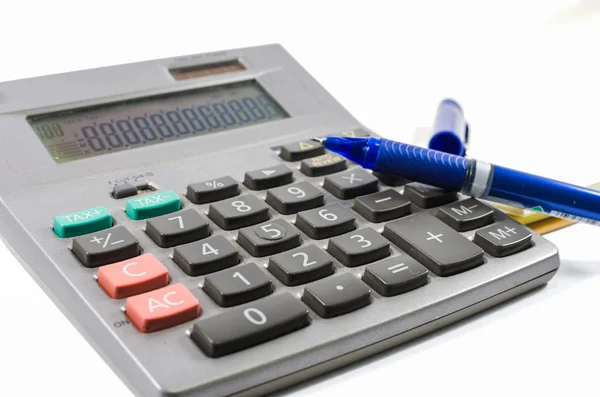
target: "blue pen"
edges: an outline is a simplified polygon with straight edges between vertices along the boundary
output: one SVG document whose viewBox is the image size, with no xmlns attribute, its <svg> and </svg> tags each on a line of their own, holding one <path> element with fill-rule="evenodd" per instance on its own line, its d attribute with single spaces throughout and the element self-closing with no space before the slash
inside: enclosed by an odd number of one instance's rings
<svg viewBox="0 0 600 397">
<path fill-rule="evenodd" d="M 457 191 L 465 195 L 544 213 L 553 217 L 566 219 L 577 222 L 600 225 L 600 192 L 566 183 L 491 164 L 480 160 L 470 159 L 426 148 L 411 145 L 382 138 L 363 138 L 326 137 L 312 139 L 322 143 L 325 148 L 341 155 L 365 168 L 381 173 L 395 175 L 451 191 Z"/>
</svg>

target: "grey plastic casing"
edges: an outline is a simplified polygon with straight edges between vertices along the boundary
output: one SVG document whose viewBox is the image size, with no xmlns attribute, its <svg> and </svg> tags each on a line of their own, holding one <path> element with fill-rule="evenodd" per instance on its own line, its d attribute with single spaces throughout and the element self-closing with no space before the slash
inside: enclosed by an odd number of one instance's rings
<svg viewBox="0 0 600 397">
<path fill-rule="evenodd" d="M 168 267 L 172 283 L 182 282 L 200 301 L 204 318 L 224 312 L 200 288 L 204 277 L 189 277 L 171 261 L 172 250 L 158 248 L 144 233 L 145 221 L 131 221 L 124 212 L 125 200 L 114 200 L 109 193 L 113 184 L 122 181 L 151 185 L 160 190 L 172 189 L 180 194 L 184 208 L 195 208 L 203 214 L 209 205 L 192 205 L 183 195 L 188 184 L 228 175 L 242 182 L 245 171 L 262 168 L 282 162 L 274 148 L 281 144 L 361 128 L 366 130 L 278 44 L 157 60 L 0 83 L 0 232 L 9 248 L 38 283 L 136 395 L 145 397 L 164 396 L 256 396 L 280 389 L 373 354 L 446 325 L 548 282 L 560 267 L 557 248 L 534 232 L 532 248 L 506 258 L 485 257 L 485 265 L 445 279 L 431 274 L 427 286 L 389 299 L 372 292 L 372 303 L 366 308 L 332 319 L 323 319 L 310 311 L 310 326 L 269 342 L 217 359 L 208 358 L 188 337 L 193 321 L 158 332 L 143 335 L 128 320 L 122 309 L 125 299 L 112 300 L 93 279 L 98 269 L 84 268 L 70 252 L 71 240 L 58 238 L 51 228 L 53 216 L 103 205 L 111 210 L 116 224 L 126 226 L 139 240 L 144 252 L 153 253 Z M 292 117 L 291 118 L 219 133 L 59 164 L 54 162 L 25 119 L 29 115 L 250 79 L 256 79 Z M 238 58 L 248 69 L 225 74 L 176 81 L 169 72 L 170 68 L 218 62 Z M 286 290 L 299 297 L 303 287 L 285 287 L 272 276 L 276 294 Z M 294 169 L 294 179 L 322 183 L 322 178 L 308 178 L 298 171 L 299 163 L 285 163 Z M 365 266 L 348 269 L 336 262 L 336 271 L 361 275 Z M 244 261 L 266 265 L 267 258 L 252 258 L 240 248 Z M 357 214 L 358 228 L 369 225 L 381 231 L 383 224 L 371 224 Z M 223 232 L 211 222 L 212 230 L 235 240 L 236 232 Z M 293 222 L 296 216 L 281 216 L 270 208 L 270 215 Z M 341 201 L 325 192 L 327 203 Z M 496 210 L 497 221 L 507 216 Z M 343 206 L 352 206 L 352 200 L 343 200 Z M 402 252 L 396 247 L 392 247 L 394 256 Z M 265 192 L 251 192 L 264 199 Z M 462 234 L 472 239 L 474 231 Z M 315 241 L 323 248 L 327 241 Z M 311 240 L 302 235 L 305 244 Z"/>
</svg>

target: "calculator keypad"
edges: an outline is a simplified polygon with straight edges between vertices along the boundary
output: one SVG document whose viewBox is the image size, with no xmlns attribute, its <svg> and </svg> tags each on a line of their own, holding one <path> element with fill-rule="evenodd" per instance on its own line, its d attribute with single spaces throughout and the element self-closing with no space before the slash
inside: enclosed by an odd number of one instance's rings
<svg viewBox="0 0 600 397">
<path fill-rule="evenodd" d="M 483 248 L 490 254 L 496 257 L 502 257 L 514 254 L 524 250 L 531 246 L 532 233 L 527 229 L 513 221 L 503 221 L 479 230 L 475 233 L 474 242 Z"/>
<path fill-rule="evenodd" d="M 239 194 L 238 182 L 230 176 L 225 176 L 223 177 L 217 178 L 201 182 L 188 185 L 187 188 L 186 196 L 193 204 L 203 204 L 222 200 L 233 197 Z"/>
<path fill-rule="evenodd" d="M 286 144 L 281 146 L 280 151 L 280 157 L 284 160 L 292 162 L 297 161 L 303 160 L 309 158 L 318 156 L 324 154 L 325 150 L 321 144 L 317 142 L 306 140 L 308 141 L 303 141 Z"/>
<path fill-rule="evenodd" d="M 369 173 L 360 168 L 354 168 L 349 170 L 336 174 L 325 177 L 323 187 L 337 198 L 342 199 L 350 199 L 359 196 L 375 192 L 378 190 L 378 179 Z"/>
<path fill-rule="evenodd" d="M 126 302 L 126 314 L 135 326 L 143 333 L 148 333 L 157 331 L 190 321 L 200 316 L 202 312 L 198 299 L 182 284 L 173 284 L 156 290 L 128 298 Z"/>
<path fill-rule="evenodd" d="M 198 276 L 207 274 L 239 264 L 239 254 L 238 250 L 228 239 L 221 235 L 215 235 L 203 240 L 190 243 L 176 247 L 173 253 L 173 260 L 184 272 L 190 276 Z"/>
<path fill-rule="evenodd" d="M 312 239 L 324 239 L 356 229 L 355 220 L 356 218 L 352 211 L 343 207 L 339 203 L 331 204 L 319 209 L 315 209 L 308 211 L 302 212 L 297 215 L 295 225 Z"/>
<path fill-rule="evenodd" d="M 309 244 L 271 257 L 268 263 L 268 270 L 286 285 L 291 286 L 303 284 L 328 276 L 334 273 L 334 267 L 332 257 L 320 248 L 313 244 Z"/>
<path fill-rule="evenodd" d="M 269 216 L 268 211 L 268 207 L 264 202 L 254 195 L 244 195 L 210 204 L 208 214 L 209 218 L 215 222 L 219 227 L 225 230 L 232 230 L 256 224 L 268 220 Z"/>
<path fill-rule="evenodd" d="M 181 211 L 148 220 L 146 226 L 146 234 L 159 246 L 165 248 L 188 243 L 208 237 L 210 233 L 208 221 L 194 209 L 187 209 Z"/>
<path fill-rule="evenodd" d="M 192 326 L 191 339 L 198 345 L 207 356 L 216 358 L 243 350 L 296 331 L 309 325 L 309 311 L 303 304 L 289 293 L 285 292 L 256 301 L 198 321 Z"/>
<path fill-rule="evenodd" d="M 426 268 L 420 264 L 413 258 L 407 255 L 402 255 L 398 257 L 389 258 L 367 266 L 363 275 L 362 280 L 374 289 L 379 294 L 386 297 L 393 296 L 407 292 L 423 286 L 428 283 L 428 272 Z"/>
<path fill-rule="evenodd" d="M 300 234 L 297 229 L 282 219 L 277 219 L 243 229 L 238 234 L 237 243 L 251 255 L 255 257 L 262 257 L 285 251 L 298 246 L 301 244 Z"/>
<path fill-rule="evenodd" d="M 328 153 L 315 157 L 303 160 L 300 167 L 300 172 L 310 177 L 315 177 L 322 176 L 345 170 L 347 167 L 347 160 L 342 156 L 332 153 Z"/>
<path fill-rule="evenodd" d="M 123 226 L 117 226 L 113 228 L 77 237 L 73 239 L 73 243 L 72 252 L 85 267 L 92 268 L 125 260 L 138 256 L 140 249 L 138 240 Z"/>
<path fill-rule="evenodd" d="M 252 171 L 246 172 L 244 180 L 244 185 L 253 190 L 260 190 L 272 188 L 278 186 L 285 185 L 293 182 L 293 171 L 283 164 L 274 165 L 274 166 Z"/>
<path fill-rule="evenodd" d="M 97 280 L 100 286 L 106 291 L 108 295 L 114 299 L 119 299 L 139 294 L 163 287 L 167 285 L 169 281 L 168 269 L 152 254 L 145 254 L 134 258 L 98 268 Z"/>
<path fill-rule="evenodd" d="M 393 243 L 412 256 L 438 276 L 450 276 L 473 268 L 482 264 L 484 260 L 484 253 L 482 249 L 435 217 L 425 212 L 415 214 L 387 223 L 382 234 Z"/>
<path fill-rule="evenodd" d="M 251 301 L 268 295 L 272 293 L 273 289 L 271 281 L 267 274 L 254 263 L 247 264 L 221 271 L 207 276 L 203 288 L 204 292 L 208 295 L 219 305 L 223 307 L 230 307 Z"/>
<path fill-rule="evenodd" d="M 411 213 L 411 208 L 410 201 L 395 190 L 391 189 L 386 190 L 357 198 L 354 203 L 354 210 L 371 222 L 378 223 L 395 219 L 405 216 Z"/>
<path fill-rule="evenodd" d="M 313 185 L 305 181 L 272 189 L 267 192 L 266 202 L 277 211 L 282 214 L 293 214 L 304 211 L 324 205 L 324 193 L 319 190 Z"/>
<path fill-rule="evenodd" d="M 415 182 L 411 182 L 405 186 L 404 195 L 416 205 L 422 208 L 431 208 L 443 205 L 457 200 L 458 196 L 456 192 L 448 191 L 435 187 Z"/>
<path fill-rule="evenodd" d="M 320 316 L 324 318 L 330 318 L 346 314 L 364 307 L 371 303 L 371 293 L 367 285 L 354 276 L 348 273 L 344 273 L 339 275 L 320 280 L 308 285 L 305 289 L 301 300 Z"/>
<path fill-rule="evenodd" d="M 346 266 L 353 267 L 376 261 L 390 255 L 390 242 L 373 229 L 368 227 L 363 229 L 358 230 L 339 236 L 330 239 L 327 247 L 327 251 Z"/>
</svg>

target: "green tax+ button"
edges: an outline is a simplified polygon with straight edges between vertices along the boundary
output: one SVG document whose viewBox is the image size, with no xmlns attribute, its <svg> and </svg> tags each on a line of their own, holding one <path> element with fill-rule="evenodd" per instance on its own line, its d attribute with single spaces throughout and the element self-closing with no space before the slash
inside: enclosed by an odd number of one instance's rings
<svg viewBox="0 0 600 397">
<path fill-rule="evenodd" d="M 54 219 L 53 229 L 59 238 L 68 238 L 95 232 L 112 227 L 113 223 L 113 219 L 109 211 L 103 206 L 63 215 L 57 216 Z"/>
<path fill-rule="evenodd" d="M 155 193 L 128 200 L 126 204 L 126 214 L 132 219 L 137 220 L 141 220 L 167 214 L 181 209 L 181 202 L 179 197 L 173 190 Z"/>
</svg>

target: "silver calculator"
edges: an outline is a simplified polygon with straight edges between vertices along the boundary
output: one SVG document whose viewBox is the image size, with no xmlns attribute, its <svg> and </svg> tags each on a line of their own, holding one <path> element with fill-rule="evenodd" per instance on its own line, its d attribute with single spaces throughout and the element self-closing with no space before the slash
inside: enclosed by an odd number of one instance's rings
<svg viewBox="0 0 600 397">
<path fill-rule="evenodd" d="M 0 83 L 0 232 L 7 246 L 135 395 L 147 397 L 170 396 L 193 397 L 262 396 L 354 362 L 437 329 L 547 283 L 559 269 L 559 251 L 549 241 L 484 202 L 413 181 L 372 173 L 327 150 L 308 138 L 327 135 L 378 136 L 354 118 L 279 45 L 266 45 L 87 70 Z"/>
</svg>

